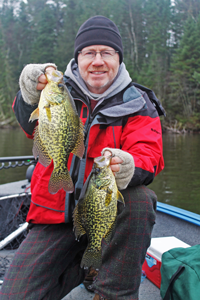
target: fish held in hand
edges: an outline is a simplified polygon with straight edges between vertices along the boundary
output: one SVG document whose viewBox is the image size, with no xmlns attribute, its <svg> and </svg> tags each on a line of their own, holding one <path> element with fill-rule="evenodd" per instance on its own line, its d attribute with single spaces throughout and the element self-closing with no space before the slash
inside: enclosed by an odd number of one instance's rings
<svg viewBox="0 0 200 300">
<path fill-rule="evenodd" d="M 54 168 L 51 175 L 48 187 L 49 193 L 54 194 L 62 188 L 69 193 L 74 191 L 74 186 L 67 167 L 68 159 L 71 152 L 80 158 L 82 158 L 84 151 L 84 134 L 83 125 L 78 115 L 74 101 L 64 84 L 63 79 L 63 73 L 56 70 L 46 71 L 45 75 L 48 82 L 43 90 L 42 90 L 38 107 L 31 115 L 29 121 L 32 121 L 38 119 L 39 123 L 35 130 L 34 136 L 33 153 L 34 157 L 39 157 L 39 162 L 46 167 L 53 161 Z"/>
<path fill-rule="evenodd" d="M 81 267 L 87 268 L 92 267 L 97 270 L 100 268 L 102 262 L 101 245 L 103 237 L 108 244 L 111 239 L 115 226 L 117 214 L 117 201 L 121 202 L 125 205 L 123 197 L 118 190 L 113 173 L 110 168 L 110 163 L 111 157 L 100 156 L 94 159 L 94 163 L 93 168 L 87 180 L 84 185 L 77 205 L 74 210 L 73 217 L 75 235 L 78 241 L 82 235 L 87 234 L 88 240 L 88 245 L 84 253 L 81 263 Z"/>
</svg>

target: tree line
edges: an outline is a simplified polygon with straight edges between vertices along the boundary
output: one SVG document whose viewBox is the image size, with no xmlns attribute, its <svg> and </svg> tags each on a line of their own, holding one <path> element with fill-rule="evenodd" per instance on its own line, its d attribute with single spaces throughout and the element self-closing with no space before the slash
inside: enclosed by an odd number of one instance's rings
<svg viewBox="0 0 200 300">
<path fill-rule="evenodd" d="M 200 0 L 87 0 L 8 0 L 3 0 L 0 9 L 0 63 L 1 67 L 0 76 L 0 125 L 11 124 L 15 121 L 11 106 L 16 93 L 19 89 L 18 78 L 24 66 L 29 63 L 37 63 L 54 62 L 63 73 L 67 64 L 73 56 L 75 36 L 80 25 L 88 18 L 95 15 L 103 15 L 114 21 L 120 30 L 124 47 L 124 61 L 133 81 L 153 89 L 167 112 L 167 117 L 162 122 L 171 126 L 175 123 L 177 127 L 196 130 L 200 129 Z"/>
</svg>

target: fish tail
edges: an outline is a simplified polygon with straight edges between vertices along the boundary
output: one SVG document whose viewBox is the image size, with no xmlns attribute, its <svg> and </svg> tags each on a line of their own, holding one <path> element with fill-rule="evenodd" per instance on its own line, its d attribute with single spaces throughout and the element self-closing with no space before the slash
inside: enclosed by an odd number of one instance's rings
<svg viewBox="0 0 200 300">
<path fill-rule="evenodd" d="M 59 168 L 58 170 L 54 168 L 53 172 L 52 172 L 48 187 L 49 193 L 54 194 L 58 192 L 58 190 L 62 189 L 63 188 L 66 192 L 70 193 L 74 191 L 74 186 L 70 175 L 68 170 L 67 169 L 62 172 L 61 173 Z"/>
<path fill-rule="evenodd" d="M 101 249 L 99 250 L 91 250 L 93 249 L 89 248 L 89 244 L 88 247 L 86 249 L 82 258 L 81 264 L 81 268 L 86 268 L 93 267 L 94 269 L 99 270 L 101 266 L 102 262 L 102 258 Z"/>
</svg>

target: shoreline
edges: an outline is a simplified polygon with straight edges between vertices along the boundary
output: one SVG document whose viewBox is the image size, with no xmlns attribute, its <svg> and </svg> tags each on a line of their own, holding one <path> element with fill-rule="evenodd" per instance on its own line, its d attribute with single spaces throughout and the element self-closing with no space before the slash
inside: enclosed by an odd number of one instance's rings
<svg viewBox="0 0 200 300">
<path fill-rule="evenodd" d="M 199 123 L 193 124 L 189 121 L 184 124 L 186 125 L 184 125 L 176 120 L 173 120 L 169 122 L 164 120 L 165 119 L 161 118 L 161 124 L 162 132 L 163 134 L 167 133 L 178 134 L 199 134 L 200 132 L 200 127 Z M 9 130 L 7 129 L 14 130 L 21 129 L 20 125 L 18 124 L 16 120 L 12 121 L 12 123 L 10 124 L 3 124 L 2 126 L 3 121 L 0 121 L 0 130 Z"/>
</svg>

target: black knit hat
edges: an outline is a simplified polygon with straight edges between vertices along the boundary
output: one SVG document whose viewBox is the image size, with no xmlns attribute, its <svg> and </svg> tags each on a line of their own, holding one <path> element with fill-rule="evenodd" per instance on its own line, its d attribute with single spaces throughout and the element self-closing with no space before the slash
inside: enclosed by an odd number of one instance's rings
<svg viewBox="0 0 200 300">
<path fill-rule="evenodd" d="M 123 60 L 123 47 L 121 37 L 118 29 L 114 22 L 107 18 L 99 15 L 100 16 L 95 16 L 90 18 L 81 25 L 76 36 L 75 43 L 74 57 L 77 64 L 78 51 L 80 51 L 85 47 L 93 45 L 104 45 L 109 46 L 116 50 L 117 51 L 119 51 L 120 63 L 120 65 Z"/>
</svg>

